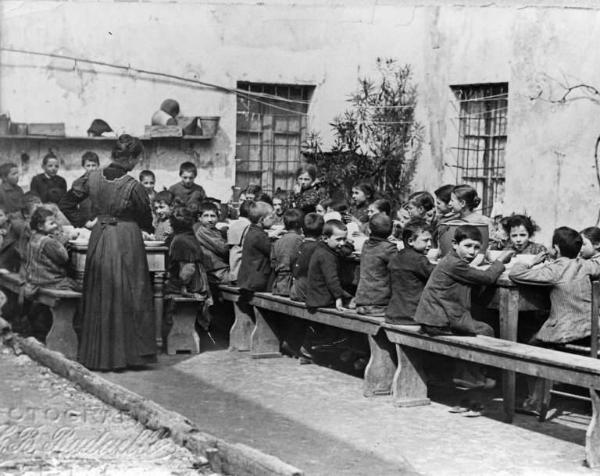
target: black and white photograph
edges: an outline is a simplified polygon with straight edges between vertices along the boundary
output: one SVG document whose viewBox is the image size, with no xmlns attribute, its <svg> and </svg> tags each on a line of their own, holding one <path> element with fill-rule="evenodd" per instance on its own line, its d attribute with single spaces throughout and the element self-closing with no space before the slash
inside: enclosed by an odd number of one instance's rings
<svg viewBox="0 0 600 476">
<path fill-rule="evenodd" d="M 0 0 L 0 476 L 432 476 L 595 475 L 600 467 L 600 2 L 585 0 Z"/>
</svg>

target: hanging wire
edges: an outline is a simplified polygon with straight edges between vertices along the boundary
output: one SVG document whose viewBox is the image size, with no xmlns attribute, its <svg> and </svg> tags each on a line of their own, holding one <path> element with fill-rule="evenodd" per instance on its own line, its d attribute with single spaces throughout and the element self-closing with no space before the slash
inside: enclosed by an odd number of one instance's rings
<svg viewBox="0 0 600 476">
<path fill-rule="evenodd" d="M 290 99 L 265 93 L 258 93 L 237 88 L 233 88 L 220 85 L 195 79 L 186 78 L 181 76 L 133 67 L 130 65 L 122 65 L 72 56 L 52 53 L 47 53 L 21 49 L 4 47 L 0 47 L 0 51 L 33 55 L 58 59 L 70 60 L 76 62 L 85 63 L 113 68 L 126 71 L 130 73 L 132 72 L 171 79 L 175 80 L 204 86 L 236 94 L 243 94 L 253 99 L 257 97 L 290 103 L 303 104 L 309 104 L 308 100 L 298 100 Z"/>
</svg>

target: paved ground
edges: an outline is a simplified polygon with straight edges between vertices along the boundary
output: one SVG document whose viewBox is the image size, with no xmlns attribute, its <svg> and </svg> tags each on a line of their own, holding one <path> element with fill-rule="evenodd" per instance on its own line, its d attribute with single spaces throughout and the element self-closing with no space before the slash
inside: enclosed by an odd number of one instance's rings
<svg viewBox="0 0 600 476">
<path fill-rule="evenodd" d="M 148 430 L 127 415 L 105 404 L 23 355 L 15 356 L 12 350 L 0 345 L 0 475 L 140 475 L 176 475 L 180 476 L 210 474 L 209 468 L 190 453 L 156 432 Z"/>
<path fill-rule="evenodd" d="M 393 406 L 389 397 L 362 398 L 362 380 L 333 370 L 315 365 L 299 365 L 298 361 L 289 358 L 254 360 L 244 353 L 215 350 L 192 356 L 163 356 L 159 365 L 153 370 L 102 374 L 107 378 L 187 416 L 203 430 L 234 442 L 242 442 L 274 455 L 312 475 L 385 475 L 418 473 L 436 475 L 463 475 L 596 474 L 583 466 L 585 431 L 589 418 L 585 416 L 586 409 L 575 414 L 570 409 L 554 422 L 539 423 L 532 417 L 518 416 L 513 426 L 501 422 L 501 401 L 491 401 L 485 417 L 470 419 L 448 413 L 447 388 L 430 406 L 400 409 Z"/>
</svg>

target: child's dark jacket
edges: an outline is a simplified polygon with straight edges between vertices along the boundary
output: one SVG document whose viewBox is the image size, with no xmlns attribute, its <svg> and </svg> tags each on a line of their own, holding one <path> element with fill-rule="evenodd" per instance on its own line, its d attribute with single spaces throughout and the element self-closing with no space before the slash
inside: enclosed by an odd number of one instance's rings
<svg viewBox="0 0 600 476">
<path fill-rule="evenodd" d="M 314 239 L 306 239 L 300 245 L 297 255 L 293 259 L 292 263 L 293 283 L 290 293 L 290 297 L 295 300 L 305 302 L 308 286 L 308 274 L 310 262 L 313 254 L 317 247 L 319 242 Z"/>
<path fill-rule="evenodd" d="M 242 290 L 255 291 L 267 291 L 271 273 L 271 243 L 266 232 L 262 228 L 252 223 L 249 227 L 243 242 L 241 263 L 238 275 L 238 285 Z"/>
<path fill-rule="evenodd" d="M 391 291 L 390 284 L 390 277 L 388 269 L 388 264 L 397 252 L 397 246 L 386 239 L 371 237 L 364 245 L 362 249 L 360 263 L 360 277 L 356 294 L 356 306 L 387 306 L 390 300 Z"/>
<path fill-rule="evenodd" d="M 348 293 L 344 291 L 341 285 L 339 277 L 339 257 L 336 252 L 332 249 L 324 242 L 319 242 L 310 260 L 308 275 L 308 287 L 305 302 L 308 308 L 325 307 L 332 306 L 337 298 L 347 298 L 351 297 Z"/>
<path fill-rule="evenodd" d="M 425 255 L 416 251 L 412 247 L 407 247 L 401 251 L 389 261 L 388 269 L 390 274 L 391 288 L 392 294 L 386 312 L 386 317 L 390 320 L 413 320 L 417 307 L 426 284 L 435 266 L 427 259 Z"/>
<path fill-rule="evenodd" d="M 503 262 L 497 261 L 493 262 L 487 270 L 476 269 L 460 258 L 455 252 L 451 252 L 440 261 L 433 271 L 424 289 L 415 314 L 414 320 L 419 323 L 435 327 L 444 327 L 472 319 L 471 312 L 471 292 L 472 286 L 493 284 L 504 270 Z"/>
</svg>

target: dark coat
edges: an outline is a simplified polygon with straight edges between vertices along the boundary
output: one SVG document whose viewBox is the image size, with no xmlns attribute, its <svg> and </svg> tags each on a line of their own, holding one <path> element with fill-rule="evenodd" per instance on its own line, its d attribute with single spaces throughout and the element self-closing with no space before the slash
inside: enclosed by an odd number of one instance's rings
<svg viewBox="0 0 600 476">
<path fill-rule="evenodd" d="M 504 265 L 499 261 L 493 262 L 487 270 L 476 269 L 463 260 L 453 251 L 442 259 L 434 269 L 424 289 L 416 311 L 414 320 L 419 323 L 435 327 L 454 327 L 454 324 L 472 320 L 471 312 L 471 290 L 474 285 L 489 285 L 495 282 L 504 270 Z"/>
<path fill-rule="evenodd" d="M 408 246 L 391 259 L 388 265 L 388 269 L 390 274 L 391 288 L 391 297 L 386 312 L 386 318 L 391 321 L 398 320 L 413 320 L 421 295 L 429 277 L 435 267 L 426 257 L 425 255 L 416 251 Z"/>
<path fill-rule="evenodd" d="M 360 261 L 360 277 L 356 294 L 356 306 L 387 306 L 389 302 L 391 293 L 388 265 L 390 261 L 397 253 L 397 246 L 386 239 L 371 237 L 364 245 L 362 249 Z"/>
<path fill-rule="evenodd" d="M 6 214 L 11 214 L 16 212 L 20 213 L 24 207 L 25 204 L 24 199 L 24 193 L 21 187 L 17 185 L 12 185 L 9 183 L 3 181 L 0 185 L 0 202 L 5 208 Z"/>
<path fill-rule="evenodd" d="M 308 287 L 305 301 L 308 308 L 326 307 L 332 306 L 338 298 L 347 298 L 351 297 L 348 293 L 344 291 L 341 285 L 339 277 L 339 257 L 336 252 L 332 249 L 324 242 L 319 242 L 310 260 L 308 275 Z"/>
<path fill-rule="evenodd" d="M 306 239 L 306 238 L 300 245 L 298 252 L 291 262 L 292 267 L 293 283 L 290 293 L 290 297 L 295 300 L 305 302 L 308 285 L 308 272 L 311 258 L 319 242 L 314 239 Z"/>
<path fill-rule="evenodd" d="M 30 191 L 39 197 L 43 203 L 54 203 L 58 204 L 67 191 L 67 185 L 65 179 L 62 177 L 57 175 L 50 177 L 43 173 L 33 177 L 31 182 Z"/>
<path fill-rule="evenodd" d="M 238 285 L 242 290 L 255 291 L 267 291 L 272 270 L 271 265 L 271 243 L 266 232 L 262 228 L 252 223 L 249 227 L 243 242 L 241 263 L 238 275 Z"/>
</svg>

